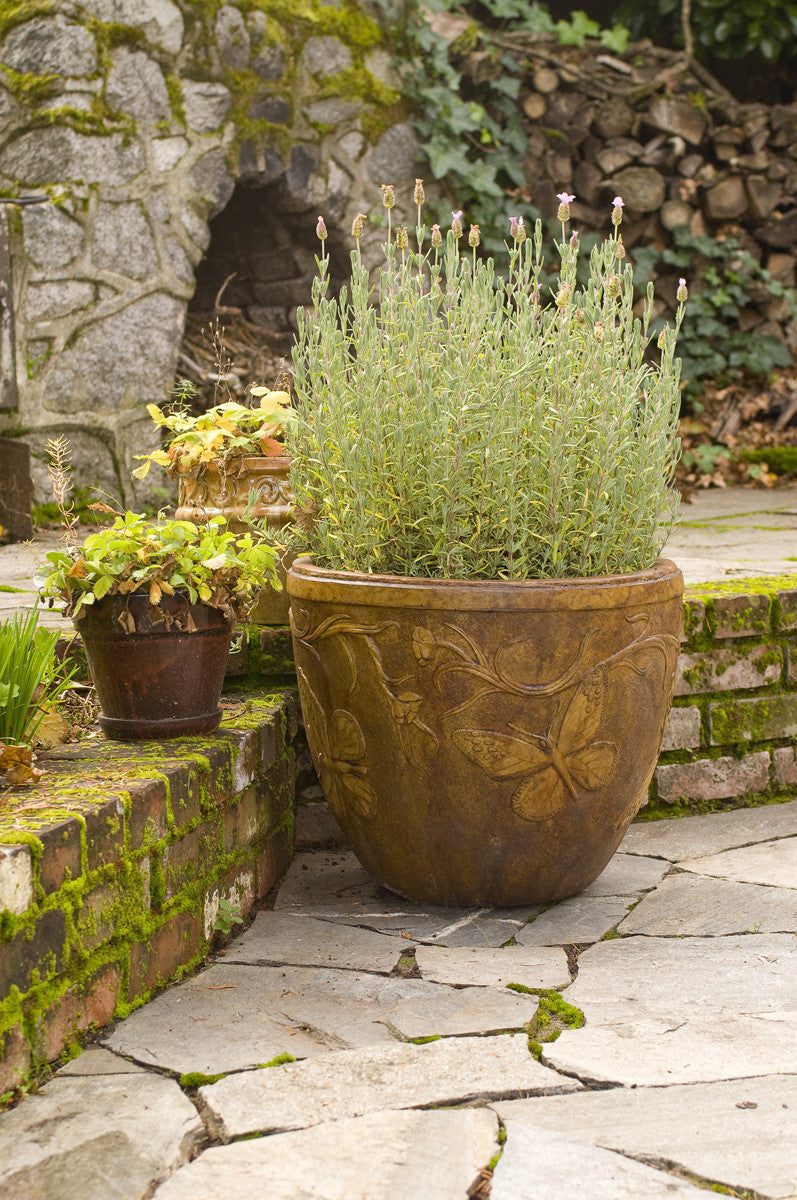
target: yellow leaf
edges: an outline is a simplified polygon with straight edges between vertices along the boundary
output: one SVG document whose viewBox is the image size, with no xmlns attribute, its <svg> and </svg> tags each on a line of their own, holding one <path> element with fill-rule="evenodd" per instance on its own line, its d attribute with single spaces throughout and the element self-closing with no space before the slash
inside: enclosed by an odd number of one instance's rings
<svg viewBox="0 0 797 1200">
<path fill-rule="evenodd" d="M 273 413 L 282 408 L 289 407 L 291 402 L 290 395 L 284 391 L 267 391 L 261 398 L 259 406 L 260 410 L 266 413 Z M 260 394 L 260 390 L 252 389 L 252 394 Z"/>
</svg>

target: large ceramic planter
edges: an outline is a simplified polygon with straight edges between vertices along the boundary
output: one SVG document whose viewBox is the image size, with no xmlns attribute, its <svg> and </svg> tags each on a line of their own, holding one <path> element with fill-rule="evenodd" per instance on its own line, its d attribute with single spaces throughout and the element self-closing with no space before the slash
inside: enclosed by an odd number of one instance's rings
<svg viewBox="0 0 797 1200">
<path fill-rule="evenodd" d="M 308 559 L 297 559 L 288 575 L 296 665 L 310 748 L 329 803 L 363 866 L 382 884 L 410 898 L 439 904 L 506 905 L 552 902 L 577 893 L 595 879 L 611 858 L 642 802 L 655 765 L 671 698 L 683 617 L 681 572 L 666 559 L 644 573 L 587 580 L 550 580 L 509 583 L 379 577 L 314 568 Z"/>
<path fill-rule="evenodd" d="M 257 499 L 250 513 L 252 518 L 264 521 L 269 528 L 281 529 L 290 521 L 293 498 L 289 476 L 292 458 L 258 456 L 235 459 L 223 470 L 218 462 L 203 464 L 194 475 L 180 476 L 176 519 L 203 524 L 212 516 L 224 516 L 234 533 L 245 533 L 248 527 L 242 519 L 252 490 L 257 493 Z M 288 597 L 284 585 L 289 559 L 278 570 L 283 582 L 282 592 L 269 587 L 260 590 L 250 614 L 250 619 L 257 624 L 286 624 L 288 620 Z"/>
<path fill-rule="evenodd" d="M 99 723 L 108 737 L 118 740 L 158 739 L 207 733 L 216 729 L 222 716 L 219 705 L 233 626 L 220 610 L 205 604 L 190 604 L 186 597 L 163 597 L 159 607 L 151 606 L 146 594 L 107 597 L 81 612 L 74 623 L 82 638 L 102 713 Z"/>
</svg>

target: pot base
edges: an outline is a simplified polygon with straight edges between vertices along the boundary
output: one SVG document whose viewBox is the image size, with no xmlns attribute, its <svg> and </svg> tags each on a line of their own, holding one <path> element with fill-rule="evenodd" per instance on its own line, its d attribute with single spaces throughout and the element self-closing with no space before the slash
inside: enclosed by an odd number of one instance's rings
<svg viewBox="0 0 797 1200">
<path fill-rule="evenodd" d="M 99 716 L 99 724 L 108 739 L 123 741 L 163 740 L 172 738 L 199 735 L 212 732 L 218 728 L 223 714 L 221 708 L 216 711 L 199 716 L 156 720 L 134 719 L 135 720 Z"/>
</svg>

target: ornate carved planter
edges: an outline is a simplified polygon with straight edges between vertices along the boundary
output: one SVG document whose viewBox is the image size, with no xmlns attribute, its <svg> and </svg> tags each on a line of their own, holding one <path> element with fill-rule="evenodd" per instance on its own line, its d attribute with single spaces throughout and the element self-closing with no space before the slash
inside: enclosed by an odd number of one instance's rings
<svg viewBox="0 0 797 1200">
<path fill-rule="evenodd" d="M 293 498 L 289 477 L 291 457 L 258 457 L 237 458 L 224 470 L 217 461 L 206 464 L 193 476 L 180 476 L 179 481 L 179 505 L 175 515 L 177 520 L 188 520 L 201 524 L 216 515 L 224 516 L 233 532 L 245 532 L 246 526 L 242 519 L 252 488 L 259 494 L 251 515 L 257 519 L 264 519 L 270 528 L 280 529 L 290 521 Z M 286 624 L 288 620 L 288 597 L 285 588 L 285 572 L 290 564 L 288 559 L 280 573 L 283 581 L 283 592 L 266 587 L 259 593 L 249 618 L 257 624 Z"/>
<path fill-rule="evenodd" d="M 682 623 L 682 576 L 675 564 L 663 559 L 651 570 L 625 576 L 512 583 L 379 577 L 319 569 L 303 558 L 294 562 L 288 577 L 295 656 L 309 743 L 328 801 L 362 864 L 379 882 L 408 897 L 437 904 L 512 905 L 555 901 L 582 891 L 604 869 L 644 799 L 657 757 L 671 698 Z"/>
</svg>

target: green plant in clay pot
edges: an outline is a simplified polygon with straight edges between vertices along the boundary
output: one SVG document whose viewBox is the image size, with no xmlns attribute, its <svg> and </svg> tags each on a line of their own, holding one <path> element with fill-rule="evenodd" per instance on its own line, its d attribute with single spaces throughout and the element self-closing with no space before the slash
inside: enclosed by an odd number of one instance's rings
<svg viewBox="0 0 797 1200">
<path fill-rule="evenodd" d="M 521 218 L 512 221 L 505 278 L 478 255 L 479 229 L 464 232 L 459 212 L 445 236 L 436 225 L 426 242 L 419 181 L 417 251 L 410 252 L 407 229 L 392 227 L 393 188 L 383 188 L 389 223 L 385 260 L 375 292 L 355 249 L 349 286 L 336 299 L 328 296 L 324 237 L 311 310 L 301 311 L 294 357 L 297 420 L 288 437 L 304 549 L 287 576 L 296 664 L 310 748 L 328 800 L 363 865 L 384 885 L 423 902 L 476 905 L 551 902 L 578 892 L 602 872 L 647 793 L 671 699 L 682 621 L 682 573 L 660 554 L 678 504 L 671 482 L 678 455 L 679 365 L 674 349 L 687 289 L 680 284 L 677 324 L 658 335 L 657 358 L 647 353 L 653 289 L 636 317 L 632 280 L 621 239 L 622 199 L 612 205 L 612 233 L 590 255 L 588 283 L 577 283 L 578 235 L 569 229 L 571 195 L 561 194 L 558 280 L 548 298 L 540 294 L 542 227 L 528 237 Z"/>
<path fill-rule="evenodd" d="M 179 485 L 177 519 L 202 523 L 211 517 L 223 516 L 235 532 L 243 533 L 256 521 L 276 533 L 291 521 L 292 501 L 289 478 L 290 458 L 285 454 L 284 435 L 293 415 L 289 392 L 254 385 L 248 390 L 256 403 L 251 407 L 230 400 L 193 415 L 180 405 L 164 411 L 155 404 L 146 405 L 154 422 L 169 434 L 165 447 L 143 457 L 142 465 L 133 472 L 134 478 L 145 479 L 152 463 L 161 465 Z M 259 595 L 251 610 L 252 619 L 261 624 L 275 624 L 287 622 L 287 593 L 266 587 Z M 280 565 L 279 575 L 283 584 L 288 560 Z"/>
<path fill-rule="evenodd" d="M 256 590 L 265 583 L 280 587 L 275 568 L 276 550 L 250 533 L 236 535 L 219 516 L 200 526 L 188 521 L 153 521 L 132 512 L 118 513 L 99 505 L 115 517 L 110 527 L 89 535 L 81 546 L 71 541 L 50 552 L 36 576 L 41 594 L 52 602 L 60 601 L 81 635 L 102 711 L 100 723 L 108 736 L 123 740 L 162 738 L 212 732 L 222 718 L 219 703 L 234 623 L 244 616 Z"/>
</svg>

